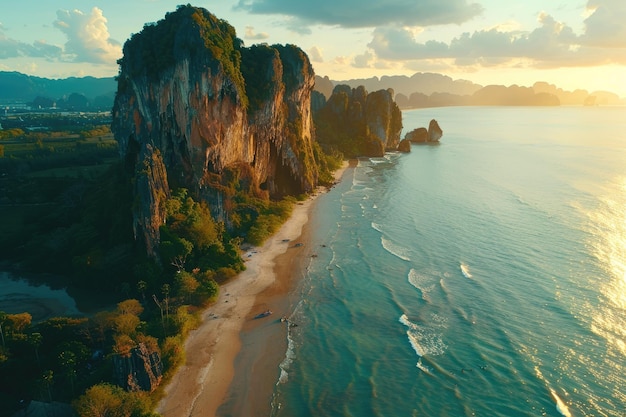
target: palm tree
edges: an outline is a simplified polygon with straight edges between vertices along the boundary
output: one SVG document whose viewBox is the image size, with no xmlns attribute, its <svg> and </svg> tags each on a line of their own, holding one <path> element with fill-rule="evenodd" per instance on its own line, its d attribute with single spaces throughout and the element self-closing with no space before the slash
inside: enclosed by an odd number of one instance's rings
<svg viewBox="0 0 626 417">
<path fill-rule="evenodd" d="M 147 288 L 147 284 L 145 281 L 141 280 L 137 282 L 137 288 L 140 293 L 141 293 L 144 305 L 145 305 L 146 301 L 145 292 Z"/>
<path fill-rule="evenodd" d="M 51 403 L 52 400 L 51 387 L 53 383 L 53 372 L 52 370 L 48 370 L 43 373 L 42 378 L 48 394 L 48 398 Z"/>
<path fill-rule="evenodd" d="M 42 342 L 43 337 L 42 337 L 41 333 L 35 332 L 29 335 L 28 341 L 33 347 L 35 351 L 35 354 L 36 358 L 38 364 L 39 362 L 39 358 L 38 349 Z"/>
</svg>

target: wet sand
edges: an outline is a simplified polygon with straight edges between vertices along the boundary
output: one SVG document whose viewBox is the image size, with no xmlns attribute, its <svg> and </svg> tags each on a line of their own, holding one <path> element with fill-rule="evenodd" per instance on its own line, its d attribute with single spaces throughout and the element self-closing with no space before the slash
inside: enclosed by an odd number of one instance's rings
<svg viewBox="0 0 626 417">
<path fill-rule="evenodd" d="M 291 246 L 287 251 L 276 258 L 274 267 L 275 279 L 273 283 L 256 297 L 254 311 L 262 311 L 269 308 L 277 315 L 273 319 L 251 320 L 246 322 L 241 333 L 242 347 L 235 361 L 235 376 L 230 386 L 224 402 L 218 410 L 218 416 L 266 417 L 270 415 L 274 389 L 280 375 L 280 364 L 284 358 L 287 347 L 287 327 L 290 323 L 281 321 L 281 317 L 289 317 L 294 307 L 289 296 L 304 275 L 304 271 L 310 260 L 312 248 L 307 247 L 309 230 L 306 224 L 297 240 L 305 245 L 300 247 Z"/>
</svg>

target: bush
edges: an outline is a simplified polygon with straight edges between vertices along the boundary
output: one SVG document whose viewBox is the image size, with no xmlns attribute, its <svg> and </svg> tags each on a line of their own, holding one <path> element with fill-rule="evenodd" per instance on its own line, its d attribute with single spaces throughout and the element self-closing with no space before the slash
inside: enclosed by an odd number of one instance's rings
<svg viewBox="0 0 626 417">
<path fill-rule="evenodd" d="M 179 366 L 185 363 L 186 357 L 184 347 L 184 338 L 180 335 L 167 337 L 162 343 L 161 349 L 162 355 L 162 359 L 167 375 L 173 375 Z"/>
</svg>

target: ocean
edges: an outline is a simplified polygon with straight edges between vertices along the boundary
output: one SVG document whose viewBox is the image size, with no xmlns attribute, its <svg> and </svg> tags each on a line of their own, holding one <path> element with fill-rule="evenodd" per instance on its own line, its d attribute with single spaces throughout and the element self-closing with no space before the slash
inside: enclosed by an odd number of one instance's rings
<svg viewBox="0 0 626 417">
<path fill-rule="evenodd" d="M 312 235 L 306 246 L 310 260 L 293 295 L 287 349 L 273 395 L 273 417 L 312 416 L 626 416 L 626 107 L 452 107 L 403 111 L 405 132 L 436 119 L 445 133 L 439 145 L 414 145 L 410 154 L 389 153 L 382 158 L 361 159 L 333 190 L 319 197 L 310 220 Z"/>
</svg>

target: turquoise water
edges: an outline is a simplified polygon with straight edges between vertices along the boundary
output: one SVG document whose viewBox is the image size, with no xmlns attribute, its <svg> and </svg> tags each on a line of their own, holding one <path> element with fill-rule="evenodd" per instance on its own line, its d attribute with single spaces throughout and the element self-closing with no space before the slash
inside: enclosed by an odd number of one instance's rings
<svg viewBox="0 0 626 417">
<path fill-rule="evenodd" d="M 389 154 L 383 158 L 361 160 L 330 193 L 320 196 L 311 222 L 314 232 L 309 246 L 310 263 L 294 298 L 292 320 L 299 325 L 289 330 L 289 347 L 274 394 L 273 416 L 626 416 L 626 128 L 626 108 L 502 108 L 497 107 L 424 109 L 404 112 L 405 130 L 426 125 L 436 117 L 445 133 L 439 146 L 413 146 L 411 154 Z"/>
</svg>

